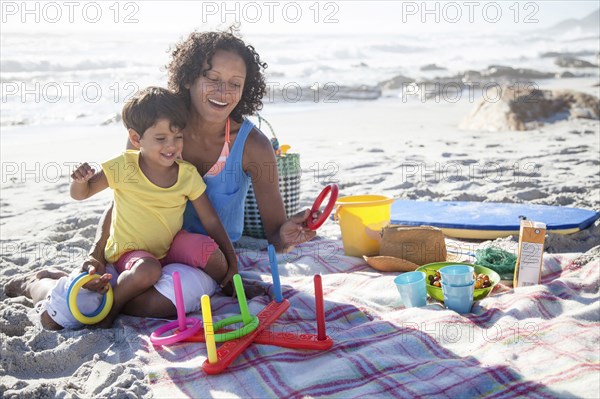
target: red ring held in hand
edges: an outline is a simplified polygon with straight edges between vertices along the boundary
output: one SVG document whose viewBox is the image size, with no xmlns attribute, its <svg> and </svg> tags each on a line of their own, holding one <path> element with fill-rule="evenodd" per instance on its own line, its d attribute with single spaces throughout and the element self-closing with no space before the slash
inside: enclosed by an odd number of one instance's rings
<svg viewBox="0 0 600 399">
<path fill-rule="evenodd" d="M 330 184 L 325 187 L 319 195 L 311 208 L 309 217 L 307 221 L 307 227 L 314 231 L 318 229 L 326 220 L 332 211 L 338 198 L 338 194 L 339 190 L 337 184 Z M 323 212 L 317 220 L 313 221 L 312 216 L 314 213 L 318 211 L 321 205 L 325 198 L 330 192 L 329 200 Z"/>
</svg>

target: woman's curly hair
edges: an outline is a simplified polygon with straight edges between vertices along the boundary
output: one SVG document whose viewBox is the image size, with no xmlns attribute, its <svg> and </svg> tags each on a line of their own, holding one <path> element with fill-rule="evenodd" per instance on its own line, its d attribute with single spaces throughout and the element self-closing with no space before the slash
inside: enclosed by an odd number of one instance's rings
<svg viewBox="0 0 600 399">
<path fill-rule="evenodd" d="M 245 115 L 252 115 L 256 111 L 262 109 L 262 99 L 266 91 L 266 86 L 263 71 L 268 65 L 261 61 L 259 55 L 251 45 L 246 45 L 242 39 L 237 36 L 233 28 L 226 32 L 192 32 L 188 38 L 178 43 L 171 54 L 171 60 L 167 67 L 169 78 L 168 87 L 184 100 L 187 107 L 191 107 L 190 90 L 184 86 L 191 86 L 198 76 L 205 76 L 207 71 L 212 68 L 211 61 L 213 56 L 217 50 L 230 51 L 237 54 L 244 60 L 246 67 L 246 76 L 240 101 L 231 114 L 231 118 L 240 123 Z M 205 61 L 208 65 L 208 70 L 203 69 Z"/>
</svg>

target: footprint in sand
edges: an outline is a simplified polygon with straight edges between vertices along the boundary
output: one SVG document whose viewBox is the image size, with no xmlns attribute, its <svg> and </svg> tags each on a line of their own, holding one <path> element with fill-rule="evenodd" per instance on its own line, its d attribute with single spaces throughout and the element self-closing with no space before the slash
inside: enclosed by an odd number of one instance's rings
<svg viewBox="0 0 600 399">
<path fill-rule="evenodd" d="M 564 149 L 559 152 L 560 155 L 566 155 L 577 154 L 581 153 L 588 152 L 590 147 L 586 145 L 582 145 L 574 147 L 569 147 Z"/>
<path fill-rule="evenodd" d="M 576 186 L 564 186 L 558 191 L 561 193 L 572 194 L 574 193 L 579 194 L 583 194 L 587 192 L 588 191 L 586 187 Z"/>
<path fill-rule="evenodd" d="M 542 199 L 548 197 L 548 194 L 538 189 L 534 189 L 526 191 L 519 193 L 515 195 L 520 199 L 525 201 L 529 201 L 538 199 Z"/>
<path fill-rule="evenodd" d="M 600 165 L 600 161 L 598 160 L 592 159 L 590 160 L 585 160 L 576 162 L 577 165 L 584 164 L 590 164 L 594 166 L 599 165 Z"/>
<path fill-rule="evenodd" d="M 514 188 L 529 188 L 533 185 L 535 185 L 539 183 L 539 181 L 537 180 L 533 181 L 529 180 L 525 181 L 518 181 L 508 184 L 507 187 Z"/>
<path fill-rule="evenodd" d="M 478 182 L 474 181 L 469 181 L 468 183 L 461 185 L 458 189 L 459 191 L 466 192 L 472 190 L 477 189 L 482 186 L 482 184 Z"/>
<path fill-rule="evenodd" d="M 572 198 L 567 196 L 561 195 L 557 196 L 556 196 L 554 200 L 552 202 L 562 206 L 567 206 L 572 204 L 576 201 Z"/>
<path fill-rule="evenodd" d="M 95 237 L 96 231 L 97 230 L 96 226 L 87 226 L 79 231 L 78 234 L 87 239 L 92 239 Z"/>
<path fill-rule="evenodd" d="M 409 194 L 409 198 L 412 199 L 416 199 L 428 197 L 432 198 L 437 198 L 442 197 L 442 195 L 431 191 L 432 190 L 426 189 L 418 189 Z"/>
<path fill-rule="evenodd" d="M 541 177 L 541 173 L 534 171 L 539 169 L 541 166 L 536 164 L 535 169 L 531 170 L 531 169 L 520 171 L 522 170 L 516 170 L 513 172 L 513 176 L 518 177 L 516 176 L 528 178 L 526 179 L 527 181 L 532 182 L 528 179 L 536 177 Z"/>
<path fill-rule="evenodd" d="M 467 166 L 473 164 L 477 164 L 479 161 L 475 159 L 466 159 L 458 161 L 461 165 L 463 165 Z"/>
<path fill-rule="evenodd" d="M 73 233 L 63 232 L 55 232 L 48 235 L 48 239 L 55 242 L 63 242 L 68 240 L 73 237 Z"/>
<path fill-rule="evenodd" d="M 52 331 L 44 330 L 39 330 L 39 332 L 31 339 L 28 342 L 32 350 L 37 351 L 50 350 L 54 348 L 58 347 L 61 342 L 60 339 L 60 335 Z"/>
<path fill-rule="evenodd" d="M 48 382 L 42 382 L 38 385 L 23 383 L 23 385 L 15 385 L 10 388 L 6 390 L 4 397 L 11 398 L 46 398 L 57 397 L 57 387 Z M 0 384 L 0 388 L 4 387 Z"/>
<path fill-rule="evenodd" d="M 0 347 L 0 358 L 10 374 L 16 377 L 30 375 L 34 366 L 36 374 L 48 379 L 73 375 L 77 377 L 78 371 L 88 363 L 94 361 L 111 346 L 115 344 L 115 334 L 113 330 L 102 331 L 91 333 L 86 330 L 65 330 L 58 332 L 50 332 L 38 329 L 29 328 L 27 334 L 23 337 L 13 337 L 7 345 Z M 123 353 L 121 355 L 124 361 L 127 355 Z"/>
<path fill-rule="evenodd" d="M 81 228 L 86 227 L 92 225 L 96 225 L 98 221 L 98 218 L 94 217 L 71 217 L 73 218 L 68 218 L 66 221 L 67 223 L 74 224 L 76 228 Z"/>
<path fill-rule="evenodd" d="M 14 212 L 11 210 L 10 205 L 8 202 L 1 202 L 0 205 L 0 219 L 5 218 L 7 218 L 15 216 Z"/>
<path fill-rule="evenodd" d="M 0 384 L 0 392 L 4 392 L 5 396 L 3 397 L 47 397 L 45 396 L 35 396 L 31 395 L 27 392 L 29 396 L 25 396 L 25 392 L 20 392 L 24 389 L 29 385 L 25 382 L 23 381 L 17 381 L 12 385 L 8 385 Z M 15 396 L 11 396 L 9 395 L 11 394 L 9 390 L 11 390 L 15 391 Z M 19 395 L 20 396 L 16 396 L 17 391 Z"/>
<path fill-rule="evenodd" d="M 361 169 L 370 168 L 374 167 L 379 166 L 379 163 L 376 163 L 372 162 L 370 163 L 362 164 L 351 167 L 346 170 L 350 170 Z"/>
<path fill-rule="evenodd" d="M 406 181 L 398 185 L 387 188 L 385 189 L 387 190 L 391 190 L 408 189 L 414 187 L 414 184 L 410 182 Z"/>
<path fill-rule="evenodd" d="M 84 248 L 87 250 L 88 248 L 91 244 L 88 240 L 82 237 L 81 236 L 81 232 L 77 232 L 77 236 L 73 237 L 72 238 L 68 240 L 68 248 Z"/>
<path fill-rule="evenodd" d="M 458 195 L 451 198 L 454 201 L 466 201 L 483 202 L 486 198 L 487 197 L 481 196 L 476 195 L 474 194 L 462 193 Z"/>
<path fill-rule="evenodd" d="M 70 187 L 69 185 L 59 185 L 56 189 L 55 191 L 60 194 L 63 195 L 69 193 Z"/>
<path fill-rule="evenodd" d="M 444 152 L 440 155 L 444 158 L 454 158 L 466 156 L 469 154 L 463 153 L 454 153 Z"/>
<path fill-rule="evenodd" d="M 445 180 L 448 182 L 455 182 L 468 181 L 469 179 L 469 177 L 468 176 L 458 175 L 448 175 Z"/>
<path fill-rule="evenodd" d="M 95 229 L 98 223 L 99 218 L 95 217 L 69 217 L 55 227 L 56 231 L 61 232 L 66 232 L 84 228 L 91 226 Z"/>
<path fill-rule="evenodd" d="M 342 190 L 347 188 L 356 186 L 361 184 L 363 183 L 355 182 L 347 182 L 345 183 L 339 182 L 338 185 L 339 190 Z"/>
<path fill-rule="evenodd" d="M 373 185 L 378 184 L 386 180 L 386 178 L 384 177 L 379 177 L 372 180 L 366 181 L 365 180 L 365 184 Z"/>
<path fill-rule="evenodd" d="M 102 361 L 95 364 L 90 373 L 95 378 L 88 380 L 93 396 L 108 397 L 119 397 L 126 392 L 131 393 L 137 397 L 143 397 L 149 390 L 148 386 L 140 382 L 144 380 L 145 376 L 143 371 L 139 366 L 132 364 L 119 365 L 115 366 L 111 364 Z M 92 385 L 99 382 L 95 387 Z"/>
<path fill-rule="evenodd" d="M 62 204 L 56 203 L 44 203 L 41 207 L 45 210 L 55 210 L 67 204 L 63 203 L 60 203 Z"/>
<path fill-rule="evenodd" d="M 23 336 L 26 332 L 26 327 L 31 326 L 32 325 L 27 316 L 27 312 L 31 309 L 21 304 L 16 304 L 13 302 L 6 304 L 4 301 L 0 309 L 0 330 L 6 335 L 10 337 L 18 337 Z"/>
<path fill-rule="evenodd" d="M 23 256 L 20 252 L 24 249 L 17 247 L 13 250 L 13 248 L 7 246 L 4 250 L 4 254 L 0 258 L 2 260 L 13 264 L 17 266 L 21 266 L 25 265 L 29 262 L 29 258 Z M 2 266 L 5 267 L 7 266 Z"/>
</svg>

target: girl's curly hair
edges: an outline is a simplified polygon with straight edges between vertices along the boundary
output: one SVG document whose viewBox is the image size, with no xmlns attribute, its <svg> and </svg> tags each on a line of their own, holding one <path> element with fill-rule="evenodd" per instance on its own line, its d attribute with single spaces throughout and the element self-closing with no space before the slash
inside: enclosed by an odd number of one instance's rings
<svg viewBox="0 0 600 399">
<path fill-rule="evenodd" d="M 231 114 L 231 118 L 240 123 L 245 115 L 252 115 L 256 111 L 262 109 L 262 99 L 266 91 L 266 86 L 263 71 L 268 65 L 261 61 L 259 55 L 251 45 L 246 45 L 243 40 L 236 35 L 233 28 L 226 32 L 192 32 L 187 39 L 177 43 L 171 54 L 171 60 L 167 67 L 169 88 L 182 98 L 188 108 L 192 107 L 189 89 L 184 86 L 191 86 L 198 76 L 205 76 L 207 71 L 212 68 L 211 61 L 213 56 L 217 50 L 230 51 L 237 54 L 244 60 L 246 67 L 246 76 L 240 101 Z M 208 70 L 203 69 L 205 61 L 208 65 Z"/>
</svg>

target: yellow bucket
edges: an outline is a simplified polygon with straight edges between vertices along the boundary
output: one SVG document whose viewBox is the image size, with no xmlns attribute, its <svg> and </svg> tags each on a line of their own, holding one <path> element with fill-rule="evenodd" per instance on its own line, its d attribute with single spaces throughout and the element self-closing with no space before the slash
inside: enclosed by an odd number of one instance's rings
<svg viewBox="0 0 600 399">
<path fill-rule="evenodd" d="M 336 212 L 336 217 L 339 221 L 344 249 L 346 255 L 360 257 L 364 255 L 368 256 L 377 255 L 379 254 L 380 241 L 372 238 L 372 233 L 369 235 L 369 226 L 378 225 L 382 227 L 390 221 L 393 198 L 382 195 L 360 195 L 358 196 L 350 196 L 339 198 L 336 202 L 337 207 Z"/>
</svg>

